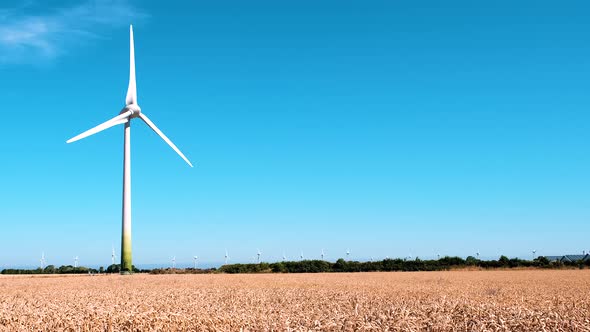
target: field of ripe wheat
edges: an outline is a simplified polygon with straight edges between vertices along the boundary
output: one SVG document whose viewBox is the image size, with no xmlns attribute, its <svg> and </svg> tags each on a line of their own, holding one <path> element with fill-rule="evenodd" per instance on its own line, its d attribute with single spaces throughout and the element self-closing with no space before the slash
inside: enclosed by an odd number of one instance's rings
<svg viewBox="0 0 590 332">
<path fill-rule="evenodd" d="M 325 330 L 404 331 L 428 330 L 433 331 L 542 331 L 590 331 L 590 270 L 547 271 L 529 270 L 525 271 L 477 271 L 337 274 L 179 275 L 85 276 L 0 276 L 0 331 L 240 331 L 321 331 Z"/>
</svg>

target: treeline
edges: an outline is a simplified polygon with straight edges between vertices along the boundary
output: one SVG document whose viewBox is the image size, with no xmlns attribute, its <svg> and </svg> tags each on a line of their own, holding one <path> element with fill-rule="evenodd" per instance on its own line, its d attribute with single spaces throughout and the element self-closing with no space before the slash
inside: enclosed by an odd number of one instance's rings
<svg viewBox="0 0 590 332">
<path fill-rule="evenodd" d="M 102 266 L 98 269 L 90 268 L 81 266 L 79 267 L 75 267 L 71 265 L 65 265 L 58 267 L 53 266 L 55 265 L 49 265 L 44 268 L 30 269 L 5 269 L 0 272 L 0 274 L 13 275 L 22 275 L 45 274 L 86 274 L 109 273 L 120 273 L 120 264 L 114 264 L 109 266 L 105 270 Z M 144 272 L 149 272 L 149 270 L 141 270 L 133 266 L 133 272 L 137 273 Z"/>
<path fill-rule="evenodd" d="M 287 261 L 285 262 L 250 264 L 234 264 L 221 266 L 218 271 L 225 273 L 309 273 L 332 272 L 367 272 L 390 271 L 436 271 L 475 267 L 487 269 L 502 268 L 534 267 L 538 268 L 590 267 L 590 261 L 582 262 L 551 262 L 546 258 L 541 256 L 532 260 L 525 260 L 503 256 L 496 260 L 481 260 L 471 256 L 465 259 L 458 257 L 446 257 L 436 260 L 422 260 L 418 258 L 414 260 L 392 259 L 387 259 L 380 261 L 361 262 L 357 261 L 347 261 L 339 258 L 335 263 L 319 260 Z"/>
<path fill-rule="evenodd" d="M 549 261 L 546 257 L 541 256 L 531 260 L 526 260 L 502 256 L 497 260 L 481 260 L 470 256 L 465 259 L 458 257 L 446 257 L 435 260 L 422 260 L 418 258 L 413 260 L 393 259 L 387 259 L 380 261 L 359 262 L 340 259 L 333 263 L 321 260 L 310 260 L 252 264 L 234 264 L 224 265 L 217 269 L 195 269 L 191 268 L 181 269 L 166 268 L 152 269 L 138 269 L 133 265 L 133 273 L 172 274 L 242 273 L 309 273 L 332 272 L 366 272 L 389 271 L 436 271 L 467 268 L 481 268 L 485 269 L 506 268 L 581 268 L 590 267 L 590 260 L 574 262 Z M 120 264 L 114 264 L 105 268 L 94 269 L 85 267 L 74 267 L 70 265 L 57 267 L 50 265 L 44 268 L 30 269 L 3 269 L 0 274 L 84 274 L 107 273 L 120 273 Z"/>
<path fill-rule="evenodd" d="M 95 269 L 79 266 L 81 267 L 75 267 L 70 265 L 66 265 L 58 267 L 56 267 L 53 265 L 49 265 L 45 268 L 29 269 L 5 269 L 0 272 L 2 274 L 17 274 L 21 275 L 44 274 L 89 274 L 98 273 L 99 271 Z"/>
</svg>

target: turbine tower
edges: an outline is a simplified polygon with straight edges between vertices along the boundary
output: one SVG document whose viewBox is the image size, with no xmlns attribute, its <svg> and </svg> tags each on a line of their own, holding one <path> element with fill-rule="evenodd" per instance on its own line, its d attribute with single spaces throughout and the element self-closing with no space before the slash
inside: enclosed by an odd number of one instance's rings
<svg viewBox="0 0 590 332">
<path fill-rule="evenodd" d="M 304 258 L 303 251 L 301 251 L 300 258 L 302 261 Z"/>
<path fill-rule="evenodd" d="M 78 256 L 75 256 L 74 259 L 74 268 L 77 268 L 78 266 Z"/>
<path fill-rule="evenodd" d="M 225 265 L 227 265 L 228 259 L 229 257 L 227 249 L 225 251 L 225 255 L 224 257 L 225 261 Z"/>
<path fill-rule="evenodd" d="M 175 269 L 176 265 L 176 259 L 174 255 L 172 258 L 172 268 Z"/>
<path fill-rule="evenodd" d="M 532 249 L 533 259 L 535 259 L 536 251 L 537 250 L 533 250 Z"/>
<path fill-rule="evenodd" d="M 194 264 L 194 268 L 196 271 L 197 265 L 198 256 L 193 256 Z"/>
<path fill-rule="evenodd" d="M 260 262 L 261 252 L 258 248 L 257 250 L 257 261 L 258 265 Z"/>
<path fill-rule="evenodd" d="M 479 259 L 480 254 L 478 250 L 476 253 L 477 260 L 478 259 L 479 261 Z"/>
<path fill-rule="evenodd" d="M 139 118 L 168 144 L 189 166 L 194 167 L 184 155 L 176 146 L 140 109 L 137 100 L 133 30 L 130 25 L 130 64 L 129 81 L 125 104 L 119 115 L 68 140 L 67 144 L 79 140 L 119 124 L 124 124 L 124 147 L 123 170 L 123 188 L 122 211 L 121 264 L 121 274 L 128 274 L 132 272 L 132 254 L 131 231 L 131 184 L 130 123 L 132 119 Z"/>
<path fill-rule="evenodd" d="M 324 260 L 325 252 L 324 254 L 324 249 L 321 249 L 321 260 Z"/>
<path fill-rule="evenodd" d="M 282 260 L 285 261 L 286 259 L 286 255 L 284 251 L 283 253 Z"/>
<path fill-rule="evenodd" d="M 349 259 L 350 251 L 350 249 L 347 249 L 346 254 L 347 261 Z"/>
</svg>

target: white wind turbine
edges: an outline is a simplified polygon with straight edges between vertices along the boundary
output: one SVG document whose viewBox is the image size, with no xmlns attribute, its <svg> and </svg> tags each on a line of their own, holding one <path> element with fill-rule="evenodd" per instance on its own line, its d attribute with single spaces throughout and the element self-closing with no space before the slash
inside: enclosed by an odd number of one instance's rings
<svg viewBox="0 0 590 332">
<path fill-rule="evenodd" d="M 112 255 L 111 253 L 112 265 L 116 264 L 115 263 L 115 258 L 116 258 L 114 246 L 113 244 L 112 249 Z"/>
<path fill-rule="evenodd" d="M 301 251 L 300 258 L 302 261 L 304 258 L 303 251 Z"/>
<path fill-rule="evenodd" d="M 194 269 L 198 268 L 197 267 L 197 264 L 198 256 L 193 256 L 194 264 Z"/>
<path fill-rule="evenodd" d="M 78 267 L 78 258 L 79 260 L 78 256 L 75 256 L 74 259 L 74 266 L 75 268 Z"/>
<path fill-rule="evenodd" d="M 225 254 L 224 258 L 225 260 L 225 264 L 226 266 L 229 258 L 229 257 L 227 249 L 225 250 Z"/>
<path fill-rule="evenodd" d="M 480 254 L 478 250 L 476 253 L 477 260 L 478 259 L 479 261 L 479 259 Z"/>
<path fill-rule="evenodd" d="M 126 274 L 132 272 L 131 229 L 131 176 L 130 143 L 130 124 L 132 119 L 139 118 L 144 122 L 172 148 L 189 166 L 194 167 L 181 151 L 176 146 L 141 110 L 137 101 L 133 31 L 132 26 L 130 26 L 130 66 L 129 83 L 126 97 L 125 106 L 117 116 L 68 140 L 67 144 L 79 140 L 119 124 L 124 124 L 124 154 L 123 177 L 122 229 L 121 262 L 121 273 Z"/>
<path fill-rule="evenodd" d="M 284 251 L 283 253 L 282 260 L 285 261 L 286 259 L 286 255 Z"/>
<path fill-rule="evenodd" d="M 260 258 L 262 253 L 261 252 L 258 248 L 257 251 L 257 263 L 260 263 Z"/>
<path fill-rule="evenodd" d="M 325 252 L 324 254 L 324 250 L 322 247 L 321 252 L 321 260 L 324 260 Z"/>
<path fill-rule="evenodd" d="M 174 255 L 172 258 L 172 268 L 174 269 L 176 266 L 176 259 Z"/>
<path fill-rule="evenodd" d="M 347 261 L 349 259 L 350 251 L 350 249 L 347 249 L 346 254 Z"/>
<path fill-rule="evenodd" d="M 41 259 L 40 258 L 41 269 L 44 269 L 45 267 L 46 261 L 44 252 L 42 252 Z"/>
<path fill-rule="evenodd" d="M 536 252 L 535 248 L 533 251 L 532 249 L 533 259 L 535 259 Z"/>
</svg>

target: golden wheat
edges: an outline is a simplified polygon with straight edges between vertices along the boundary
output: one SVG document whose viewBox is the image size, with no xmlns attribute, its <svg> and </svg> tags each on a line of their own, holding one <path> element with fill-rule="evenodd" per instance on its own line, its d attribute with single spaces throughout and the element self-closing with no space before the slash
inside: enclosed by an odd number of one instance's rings
<svg viewBox="0 0 590 332">
<path fill-rule="evenodd" d="M 331 274 L 189 275 L 79 276 L 62 277 L 0 276 L 0 331 L 311 331 L 336 330 L 343 331 L 544 331 L 590 331 L 590 270 L 545 271 L 530 270 L 526 271 L 479 271 Z"/>
</svg>

